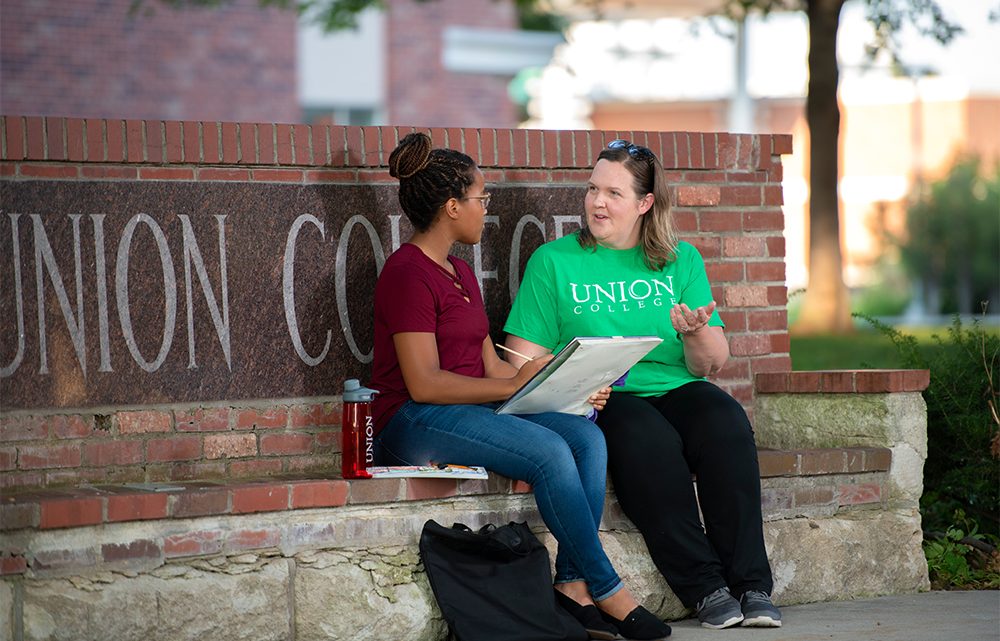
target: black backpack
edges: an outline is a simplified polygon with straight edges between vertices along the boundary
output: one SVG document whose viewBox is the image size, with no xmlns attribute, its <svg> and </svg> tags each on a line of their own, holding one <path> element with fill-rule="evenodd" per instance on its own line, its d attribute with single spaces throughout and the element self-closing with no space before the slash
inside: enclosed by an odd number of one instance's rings
<svg viewBox="0 0 1000 641">
<path fill-rule="evenodd" d="M 548 551 L 525 524 L 513 522 L 499 527 L 489 524 L 476 531 L 457 523 L 447 528 L 429 519 L 424 525 L 419 544 L 420 554 L 434 595 L 454 638 L 458 641 L 587 641 L 588 635 L 582 625 L 556 603 L 552 586 Z"/>
</svg>

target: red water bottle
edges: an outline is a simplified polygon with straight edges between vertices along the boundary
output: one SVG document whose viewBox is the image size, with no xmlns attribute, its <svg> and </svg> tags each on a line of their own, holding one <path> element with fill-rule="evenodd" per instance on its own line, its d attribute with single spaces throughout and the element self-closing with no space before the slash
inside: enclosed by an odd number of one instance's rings
<svg viewBox="0 0 1000 641">
<path fill-rule="evenodd" d="M 371 403 L 377 391 L 362 387 L 358 379 L 349 379 L 344 382 L 342 424 L 342 477 L 346 479 L 371 478 L 366 468 L 374 463 L 373 436 L 373 422 L 371 414 Z"/>
</svg>

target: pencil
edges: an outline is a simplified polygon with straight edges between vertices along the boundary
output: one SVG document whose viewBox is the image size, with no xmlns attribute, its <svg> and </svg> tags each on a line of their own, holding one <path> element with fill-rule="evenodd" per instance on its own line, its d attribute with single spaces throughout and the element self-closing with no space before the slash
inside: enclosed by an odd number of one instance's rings
<svg viewBox="0 0 1000 641">
<path fill-rule="evenodd" d="M 517 351 L 498 343 L 495 343 L 496 347 L 508 352 L 528 361 L 534 360 L 533 358 L 523 354 Z"/>
</svg>

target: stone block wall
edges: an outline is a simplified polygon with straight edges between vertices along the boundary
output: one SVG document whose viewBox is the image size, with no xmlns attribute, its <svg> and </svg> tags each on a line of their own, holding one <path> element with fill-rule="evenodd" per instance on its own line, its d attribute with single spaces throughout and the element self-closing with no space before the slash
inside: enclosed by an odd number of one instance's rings
<svg viewBox="0 0 1000 641">
<path fill-rule="evenodd" d="M 343 127 L 219 122 L 108 120 L 5 115 L 0 124 L 0 487 L 15 489 L 103 482 L 138 483 L 305 473 L 330 477 L 339 469 L 340 389 L 344 378 L 366 378 L 371 357 L 371 289 L 384 259 L 410 232 L 396 200 L 396 183 L 386 172 L 387 155 L 411 127 Z M 457 249 L 477 273 L 497 339 L 526 260 L 535 247 L 579 227 L 585 183 L 594 158 L 610 139 L 625 137 L 651 148 L 665 164 L 679 233 L 702 251 L 734 355 L 715 380 L 753 412 L 753 374 L 789 370 L 780 156 L 791 151 L 790 136 L 671 132 L 426 129 L 437 145 L 462 149 L 481 164 L 494 197 L 481 245 Z"/>
</svg>

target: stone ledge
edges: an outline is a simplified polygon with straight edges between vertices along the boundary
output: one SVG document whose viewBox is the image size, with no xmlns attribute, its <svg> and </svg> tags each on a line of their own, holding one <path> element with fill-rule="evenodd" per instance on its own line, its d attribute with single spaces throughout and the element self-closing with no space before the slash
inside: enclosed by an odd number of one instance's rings
<svg viewBox="0 0 1000 641">
<path fill-rule="evenodd" d="M 68 528 L 119 522 L 280 511 L 402 501 L 440 499 L 455 496 L 528 493 L 531 489 L 528 484 L 491 473 L 489 480 L 409 479 L 349 480 L 308 477 L 280 477 L 228 483 L 214 481 L 120 485 L 101 485 L 62 489 L 49 489 L 0 495 L 0 530 Z M 888 471 L 892 452 L 885 447 L 786 450 L 759 450 L 761 478 L 847 474 Z"/>
<path fill-rule="evenodd" d="M 857 393 L 868 394 L 875 393 L 920 392 L 927 388 L 930 380 L 930 370 L 871 369 L 873 370 L 838 370 L 775 372 L 763 372 L 755 375 L 755 389 L 758 394 L 804 393 Z"/>
</svg>

